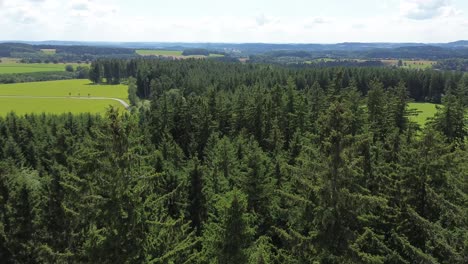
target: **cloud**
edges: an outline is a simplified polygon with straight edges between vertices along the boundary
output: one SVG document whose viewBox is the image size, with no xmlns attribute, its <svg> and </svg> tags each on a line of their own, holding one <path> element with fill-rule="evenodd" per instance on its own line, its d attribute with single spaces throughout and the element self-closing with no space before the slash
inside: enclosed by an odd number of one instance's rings
<svg viewBox="0 0 468 264">
<path fill-rule="evenodd" d="M 439 17 L 445 17 L 461 13 L 456 8 L 451 5 L 449 0 L 400 0 L 400 11 L 402 16 L 406 18 L 417 20 L 424 20 L 431 19 Z"/>
<path fill-rule="evenodd" d="M 259 15 L 261 16 L 256 17 L 256 22 L 258 26 L 263 26 L 271 21 L 271 20 L 267 18 L 264 14 Z"/>
<path fill-rule="evenodd" d="M 316 24 L 322 24 L 330 22 L 324 18 L 320 17 L 317 17 L 313 19 L 313 22 Z"/>
<path fill-rule="evenodd" d="M 355 24 L 354 25 L 353 23 L 352 28 L 357 29 L 362 29 L 366 28 L 366 25 L 365 24 L 357 23 Z"/>
<path fill-rule="evenodd" d="M 72 9 L 77 10 L 89 10 L 89 8 L 87 4 L 83 3 L 77 3 L 72 5 Z"/>
<path fill-rule="evenodd" d="M 315 28 L 315 27 L 319 25 L 328 24 L 332 22 L 331 19 L 322 17 L 315 17 L 311 19 L 310 19 L 305 23 L 304 28 L 309 29 Z"/>
<path fill-rule="evenodd" d="M 430 42 L 446 42 L 455 40 L 468 35 L 467 18 L 447 1 L 434 1 L 406 0 L 401 2 L 402 13 L 404 17 L 391 14 L 380 14 L 372 13 L 366 16 L 300 15 L 269 15 L 262 14 L 261 11 L 248 14 L 237 13 L 229 14 L 186 15 L 175 12 L 168 12 L 161 15 L 150 13 L 131 12 L 114 0 L 41 0 L 0 0 L 3 5 L 0 9 L 0 39 L 45 40 L 49 39 L 95 41 L 124 41 L 221 42 L 328 43 L 353 41 Z M 411 19 L 407 17 L 434 17 L 438 19 L 426 19 L 423 23 L 419 20 Z"/>
</svg>

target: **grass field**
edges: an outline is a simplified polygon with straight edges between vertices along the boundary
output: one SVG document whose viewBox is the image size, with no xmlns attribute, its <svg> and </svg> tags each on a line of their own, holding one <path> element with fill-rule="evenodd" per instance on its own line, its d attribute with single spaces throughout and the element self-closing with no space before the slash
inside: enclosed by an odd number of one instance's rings
<svg viewBox="0 0 468 264">
<path fill-rule="evenodd" d="M 163 56 L 167 57 L 186 58 L 205 58 L 208 56 L 200 55 L 192 55 L 186 56 L 182 55 L 183 51 L 165 50 L 136 50 L 136 53 L 143 56 Z M 208 58 L 209 57 L 211 58 L 220 57 L 224 57 L 224 55 L 222 54 L 209 54 Z"/>
<path fill-rule="evenodd" d="M 56 49 L 41 49 L 41 51 L 42 53 L 52 55 L 56 53 Z"/>
<path fill-rule="evenodd" d="M 65 80 L 63 81 L 33 82 L 29 83 L 0 84 L 0 96 L 13 96 L 62 97 L 76 97 L 87 98 L 88 96 L 95 97 L 108 97 L 121 99 L 128 102 L 128 97 L 127 86 L 123 85 L 91 85 L 88 80 Z M 13 111 L 18 114 L 33 113 L 64 113 L 68 112 L 77 113 L 89 112 L 94 113 L 103 113 L 109 105 L 117 106 L 123 110 L 125 108 L 119 102 L 112 100 L 98 100 L 67 98 L 0 98 L 0 115 L 4 115 L 9 112 Z"/>
<path fill-rule="evenodd" d="M 419 125 L 424 126 L 427 121 L 427 119 L 434 116 L 436 112 L 436 104 L 428 103 L 409 103 L 408 109 L 415 109 L 419 112 L 417 116 L 415 116 L 411 117 L 411 120 L 417 122 Z"/>
<path fill-rule="evenodd" d="M 422 60 L 402 60 L 403 64 L 402 68 L 420 69 L 424 69 L 431 68 L 434 63 L 435 65 L 436 61 Z M 391 66 L 395 66 L 398 64 L 398 60 L 380 60 L 386 65 Z"/>
<path fill-rule="evenodd" d="M 143 56 L 182 56 L 182 51 L 166 50 L 136 50 L 136 53 Z"/>
<path fill-rule="evenodd" d="M 31 113 L 50 113 L 57 114 L 70 112 L 75 114 L 88 112 L 91 113 L 105 113 L 106 109 L 111 105 L 123 110 L 124 108 L 119 102 L 112 100 L 90 100 L 68 99 L 58 99 L 36 98 L 0 98 L 0 116 L 4 116 L 8 113 L 12 111 L 19 115 Z"/>
<path fill-rule="evenodd" d="M 94 97 L 109 97 L 121 99 L 128 102 L 128 89 L 126 85 L 96 85 L 90 84 L 89 80 L 62 80 L 60 81 L 32 82 L 28 83 L 0 84 L 0 95 L 25 96 L 71 96 L 80 96 L 87 97 L 88 95 Z"/>
<path fill-rule="evenodd" d="M 85 63 L 30 63 L 32 64 L 26 63 L 19 63 L 20 59 L 16 58 L 0 58 L 1 62 L 0 63 L 0 74 L 26 73 L 39 72 L 48 72 L 65 71 L 66 65 L 71 65 L 75 68 L 78 66 L 89 66 Z"/>
<path fill-rule="evenodd" d="M 11 63 L 1 63 L 0 66 L 0 74 L 24 73 L 41 72 L 48 72 L 65 71 L 65 64 L 33 64 Z"/>
<path fill-rule="evenodd" d="M 8 64 L 17 63 L 21 60 L 17 58 L 5 57 L 1 57 L 0 60 L 0 65 L 3 64 Z"/>
<path fill-rule="evenodd" d="M 216 58 L 219 57 L 224 57 L 224 54 L 214 54 L 210 53 L 209 56 L 210 57 Z"/>
</svg>

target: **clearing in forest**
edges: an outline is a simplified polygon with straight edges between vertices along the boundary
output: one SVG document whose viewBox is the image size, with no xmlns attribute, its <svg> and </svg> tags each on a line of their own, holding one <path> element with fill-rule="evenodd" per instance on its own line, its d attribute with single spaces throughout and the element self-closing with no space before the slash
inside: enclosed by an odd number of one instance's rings
<svg viewBox="0 0 468 264">
<path fill-rule="evenodd" d="M 411 120 L 417 122 L 420 126 L 424 126 L 428 120 L 428 118 L 433 118 L 437 110 L 436 105 L 437 107 L 437 104 L 429 103 L 409 103 L 408 108 L 409 109 L 414 109 L 419 113 L 415 116 L 411 116 Z"/>
</svg>

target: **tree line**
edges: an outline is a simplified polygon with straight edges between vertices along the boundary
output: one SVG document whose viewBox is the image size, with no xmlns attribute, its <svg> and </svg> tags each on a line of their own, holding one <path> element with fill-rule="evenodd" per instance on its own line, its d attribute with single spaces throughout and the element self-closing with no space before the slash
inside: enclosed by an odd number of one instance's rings
<svg viewBox="0 0 468 264">
<path fill-rule="evenodd" d="M 403 81 L 407 87 L 410 97 L 416 101 L 440 103 L 441 97 L 447 91 L 467 82 L 467 76 L 459 72 L 447 72 L 428 70 L 393 69 L 374 67 L 339 67 L 321 68 L 299 67 L 286 67 L 261 64 L 226 63 L 212 60 L 196 60 L 190 59 L 182 61 L 155 60 L 151 59 L 122 60 L 116 59 L 108 60 L 102 59 L 92 63 L 90 69 L 90 80 L 95 83 L 117 83 L 124 79 L 131 77 L 135 78 L 137 86 L 136 93 L 141 99 L 150 99 L 152 95 L 159 95 L 164 92 L 173 89 L 180 89 L 184 95 L 203 93 L 207 87 L 216 87 L 223 90 L 233 90 L 240 86 L 250 86 L 257 85 L 263 87 L 273 87 L 277 85 L 283 86 L 287 84 L 287 80 L 291 77 L 298 90 L 304 90 L 313 86 L 316 82 L 322 87 L 333 85 L 340 89 L 347 87 L 353 83 L 362 94 L 367 94 L 371 81 L 379 81 L 383 84 L 385 89 L 396 86 Z"/>
<path fill-rule="evenodd" d="M 89 79 L 89 66 L 78 66 L 74 68 L 70 65 L 66 65 L 68 66 L 64 66 L 64 71 L 50 72 L 44 72 L 22 73 L 4 74 L 0 74 L 0 84 L 17 83 L 29 82 L 48 81 L 57 80 L 80 79 Z"/>
</svg>

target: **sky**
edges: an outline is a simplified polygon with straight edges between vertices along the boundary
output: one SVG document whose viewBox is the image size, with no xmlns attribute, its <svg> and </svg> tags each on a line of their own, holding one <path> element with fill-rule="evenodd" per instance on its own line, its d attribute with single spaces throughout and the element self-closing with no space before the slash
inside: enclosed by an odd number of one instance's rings
<svg viewBox="0 0 468 264">
<path fill-rule="evenodd" d="M 281 43 L 328 43 L 351 42 L 422 42 L 426 43 L 449 42 L 468 38 L 468 0 L 295 0 L 184 0 L 10 0 L 0 0 L 0 40 L 26 40 L 30 41 L 53 40 L 88 41 L 145 42 L 223 42 L 244 43 L 248 42 Z"/>
</svg>

